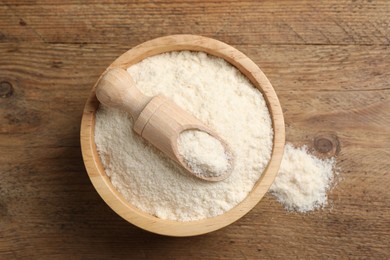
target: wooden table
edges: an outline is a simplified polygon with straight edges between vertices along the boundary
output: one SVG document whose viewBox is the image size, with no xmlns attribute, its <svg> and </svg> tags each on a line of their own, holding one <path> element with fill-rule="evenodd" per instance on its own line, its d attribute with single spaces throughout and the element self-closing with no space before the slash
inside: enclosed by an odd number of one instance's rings
<svg viewBox="0 0 390 260">
<path fill-rule="evenodd" d="M 124 0 L 102 3 L 96 0 L 82 1 L 38 0 L 0 0 L 0 259 L 68 259 L 211 258 L 251 259 L 266 258 L 287 258 L 350 257 L 390 259 L 390 39 L 390 2 L 385 0 L 321 1 L 161 1 L 130 3 Z M 330 207 L 307 214 L 289 213 L 269 194 L 249 214 L 229 227 L 203 236 L 187 238 L 163 237 L 146 232 L 122 220 L 104 203 L 95 191 L 84 169 L 79 142 L 80 120 L 84 104 L 92 86 L 102 71 L 120 54 L 139 43 L 160 36 L 179 33 L 201 34 L 227 42 L 245 53 L 259 65 L 270 79 L 280 98 L 286 120 L 287 140 L 297 145 L 305 144 L 324 157 L 336 154 L 340 173 L 337 186 L 329 193 Z"/>
</svg>

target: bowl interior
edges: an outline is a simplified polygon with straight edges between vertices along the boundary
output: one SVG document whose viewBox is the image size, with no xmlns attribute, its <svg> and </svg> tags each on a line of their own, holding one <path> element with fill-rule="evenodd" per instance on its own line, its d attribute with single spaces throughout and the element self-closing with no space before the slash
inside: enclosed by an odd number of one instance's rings
<svg viewBox="0 0 390 260">
<path fill-rule="evenodd" d="M 187 50 L 192 51 L 201 51 L 224 59 L 242 72 L 251 82 L 257 88 L 262 92 L 270 113 L 274 132 L 272 154 L 269 162 L 263 173 L 246 198 L 235 207 L 222 215 L 197 221 L 183 222 L 168 220 L 164 220 L 148 214 L 140 210 L 128 203 L 112 184 L 105 172 L 97 151 L 94 139 L 95 114 L 99 106 L 95 93 L 96 84 L 91 92 L 84 109 L 81 127 L 81 145 L 84 162 L 89 176 L 96 190 L 108 205 L 119 215 L 131 223 L 141 228 L 155 233 L 172 236 L 192 236 L 207 233 L 224 227 L 239 219 L 253 208 L 261 199 L 268 190 L 274 180 L 279 168 L 284 150 L 285 132 L 283 115 L 278 98 L 270 82 L 256 64 L 238 50 L 222 42 L 209 38 L 193 35 L 173 35 L 155 39 L 139 45 L 128 51 L 115 60 L 107 69 L 116 67 L 127 68 L 148 57 L 166 52 Z"/>
</svg>

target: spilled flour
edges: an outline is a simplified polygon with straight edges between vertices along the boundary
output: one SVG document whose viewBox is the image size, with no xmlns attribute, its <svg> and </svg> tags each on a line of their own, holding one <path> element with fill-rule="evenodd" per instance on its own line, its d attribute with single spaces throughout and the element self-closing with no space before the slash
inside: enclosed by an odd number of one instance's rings
<svg viewBox="0 0 390 260">
<path fill-rule="evenodd" d="M 198 220 L 223 214 L 245 199 L 264 170 L 271 156 L 273 133 L 270 115 L 262 94 L 234 67 L 222 59 L 199 52 L 182 51 L 162 54 L 148 58 L 132 66 L 128 70 L 140 91 L 149 96 L 162 94 L 215 130 L 219 135 L 231 148 L 235 158 L 235 167 L 230 177 L 220 182 L 207 182 L 190 175 L 183 169 L 141 138 L 132 130 L 133 122 L 126 113 L 113 108 L 101 106 L 96 115 L 95 140 L 101 160 L 112 183 L 128 202 L 143 211 L 163 219 L 186 221 Z M 219 163 L 214 167 L 225 167 Z"/>
<path fill-rule="evenodd" d="M 333 182 L 334 176 L 335 159 L 334 158 L 322 160 L 310 154 L 305 146 L 300 148 L 295 148 L 290 144 L 286 144 L 284 154 L 278 175 L 270 189 L 271 194 L 275 196 L 280 203 L 282 203 L 287 210 L 302 212 L 312 211 L 313 210 L 325 206 L 327 202 L 327 191 L 330 189 Z"/>
<path fill-rule="evenodd" d="M 205 132 L 197 130 L 188 130 L 180 133 L 177 144 L 179 154 L 183 156 L 184 160 L 192 171 L 198 176 L 213 177 L 217 177 L 223 175 L 230 167 L 229 157 L 232 157 L 227 152 L 221 142 L 212 136 Z"/>
</svg>

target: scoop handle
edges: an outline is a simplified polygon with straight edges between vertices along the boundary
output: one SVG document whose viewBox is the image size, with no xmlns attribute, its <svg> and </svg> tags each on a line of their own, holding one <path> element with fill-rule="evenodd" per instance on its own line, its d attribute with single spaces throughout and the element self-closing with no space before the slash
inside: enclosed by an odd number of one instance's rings
<svg viewBox="0 0 390 260">
<path fill-rule="evenodd" d="M 135 85 L 135 82 L 127 71 L 121 68 L 114 68 L 105 72 L 98 82 L 95 90 L 97 98 L 103 104 L 109 107 L 117 108 L 125 111 L 129 113 L 133 118 L 133 120 L 137 120 L 139 116 L 142 111 L 152 98 L 142 94 Z"/>
</svg>

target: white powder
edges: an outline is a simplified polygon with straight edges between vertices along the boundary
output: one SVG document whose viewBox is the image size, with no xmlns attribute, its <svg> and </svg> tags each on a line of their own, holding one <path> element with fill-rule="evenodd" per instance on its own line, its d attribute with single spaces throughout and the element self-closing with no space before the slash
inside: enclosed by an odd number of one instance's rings
<svg viewBox="0 0 390 260">
<path fill-rule="evenodd" d="M 308 153 L 306 146 L 299 148 L 295 148 L 290 144 L 286 144 L 283 158 L 279 172 L 270 190 L 271 193 L 284 205 L 287 210 L 293 210 L 301 212 L 306 212 L 325 206 L 327 201 L 327 192 L 331 187 L 335 162 L 334 158 L 330 159 L 322 160 Z"/>
<path fill-rule="evenodd" d="M 162 54 L 148 58 L 128 69 L 138 88 L 145 94 L 151 96 L 162 94 L 169 98 L 182 108 L 195 116 L 218 133 L 233 151 L 235 158 L 235 167 L 230 177 L 220 182 L 208 182 L 189 175 L 183 169 L 137 135 L 132 129 L 133 122 L 125 112 L 101 106 L 96 114 L 95 139 L 98 151 L 106 172 L 113 184 L 129 203 L 143 211 L 163 219 L 186 221 L 197 220 L 219 215 L 231 209 L 243 200 L 249 193 L 267 165 L 271 155 L 273 135 L 270 116 L 264 99 L 261 94 L 237 69 L 221 59 L 202 53 L 184 51 Z"/>
<path fill-rule="evenodd" d="M 212 136 L 205 132 L 197 130 L 187 130 L 180 133 L 177 144 L 179 154 L 182 155 L 189 167 L 196 175 L 210 177 L 217 177 L 227 172 L 230 166 L 229 159 L 224 147 L 221 142 Z"/>
</svg>

